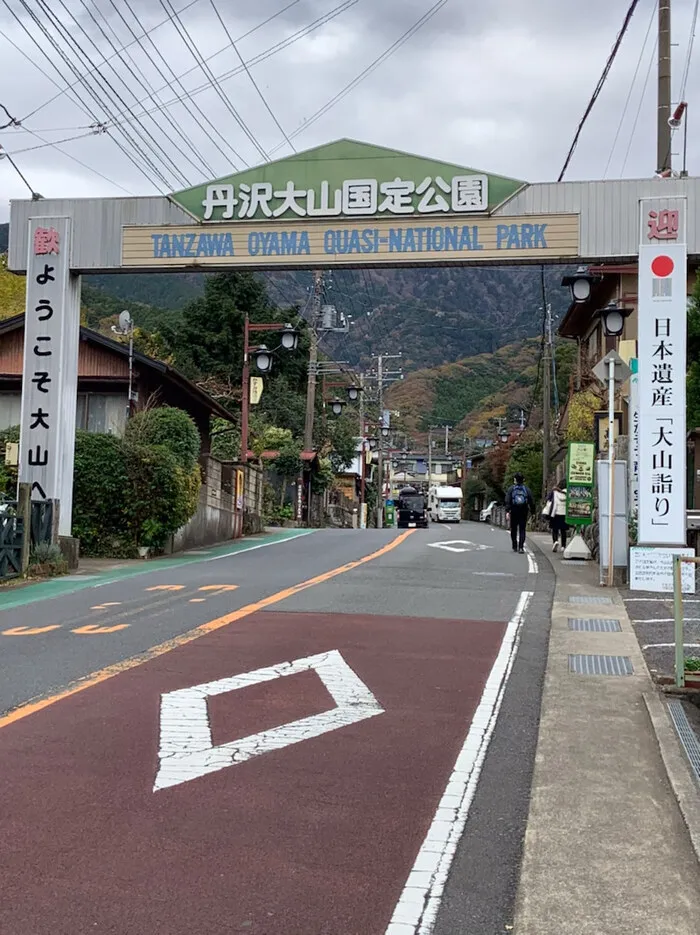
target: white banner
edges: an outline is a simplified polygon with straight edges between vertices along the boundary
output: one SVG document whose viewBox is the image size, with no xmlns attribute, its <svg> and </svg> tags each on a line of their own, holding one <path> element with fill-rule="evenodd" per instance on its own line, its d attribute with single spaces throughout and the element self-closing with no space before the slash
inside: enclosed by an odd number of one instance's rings
<svg viewBox="0 0 700 935">
<path fill-rule="evenodd" d="M 638 284 L 639 451 L 639 543 L 645 545 L 686 545 L 686 388 L 687 282 L 687 249 L 685 241 L 686 211 L 685 198 L 670 198 L 642 200 Z"/>
<path fill-rule="evenodd" d="M 63 386 L 67 363 L 65 349 L 66 332 L 70 323 L 69 282 L 70 219 L 62 217 L 30 219 L 28 263 L 27 267 L 23 373 L 20 432 L 19 482 L 32 484 L 32 500 L 60 499 L 64 469 L 61 436 L 66 433 Z"/>
</svg>

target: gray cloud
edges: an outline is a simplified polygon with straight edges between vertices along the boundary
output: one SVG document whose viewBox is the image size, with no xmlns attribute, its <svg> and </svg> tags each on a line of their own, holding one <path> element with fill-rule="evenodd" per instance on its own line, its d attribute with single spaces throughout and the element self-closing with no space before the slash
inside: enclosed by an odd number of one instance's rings
<svg viewBox="0 0 700 935">
<path fill-rule="evenodd" d="M 494 0 L 480 5 L 451 0 L 417 34 L 335 107 L 293 139 L 298 150 L 346 136 L 533 181 L 555 178 L 623 18 L 628 1 L 588 0 L 583 15 L 579 0 Z M 293 133 L 430 8 L 433 0 L 361 0 L 330 22 L 252 68 L 252 74 L 287 134 Z M 168 154 L 162 172 L 174 190 L 181 175 L 193 183 L 234 170 L 232 146 L 249 165 L 265 161 L 211 87 L 194 95 L 191 106 L 202 127 L 182 103 L 159 109 L 142 123 Z M 124 142 L 116 131 L 61 144 L 64 151 L 115 182 L 118 188 L 51 147 L 20 152 L 41 142 L 27 131 L 0 131 L 0 141 L 38 191 L 47 196 L 105 196 L 156 191 L 123 152 Z M 568 178 L 602 178 L 652 13 L 653 0 L 642 0 L 612 73 L 582 137 Z M 151 33 L 155 48 L 146 39 L 128 49 L 137 77 L 129 74 L 126 55 L 100 70 L 136 112 L 138 99 L 149 110 L 182 94 L 167 66 L 180 75 L 196 64 L 172 23 Z M 0 5 L 0 55 L 6 80 L 0 98 L 14 116 L 24 118 L 54 95 L 56 88 L 37 69 L 36 63 L 60 82 L 48 63 L 58 58 L 41 38 L 41 53 L 12 18 L 4 5 Z M 655 76 L 653 64 L 634 136 L 635 117 L 653 51 L 653 27 L 607 174 L 649 177 L 655 168 Z M 341 0 L 302 0 L 239 42 L 238 49 L 247 62 L 332 10 Z M 107 56 L 112 49 L 85 9 L 90 9 L 115 43 L 132 39 L 115 6 L 135 30 L 138 27 L 124 0 L 63 0 L 88 35 Z M 264 151 L 270 153 L 283 139 L 245 73 L 224 80 L 222 87 Z M 92 120 L 66 94 L 26 119 L 25 126 L 51 141 L 79 134 Z M 228 41 L 209 0 L 199 0 L 183 11 L 182 20 L 205 59 L 226 46 Z M 261 0 L 247 5 L 215 0 L 234 38 L 245 34 L 286 5 L 285 0 Z M 677 91 L 684 60 L 692 0 L 676 0 L 674 7 L 674 87 Z M 6 160 L 0 160 L 0 220 L 6 219 L 8 200 L 29 194 Z M 146 29 L 167 17 L 159 0 L 128 0 Z M 240 66 L 235 52 L 229 48 L 212 59 L 213 72 L 219 76 Z M 96 62 L 97 52 L 57 3 L 50 6 Z M 106 121 L 109 113 L 81 88 L 75 88 L 91 115 Z M 190 92 L 209 82 L 199 66 L 181 80 Z M 690 172 L 700 156 L 700 145 L 691 134 L 689 153 Z M 148 97 L 147 83 L 168 87 L 155 99 Z M 698 68 L 692 66 L 688 94 L 698 87 Z M 213 173 L 190 151 L 189 137 Z M 31 64 L 3 36 L 13 40 L 36 64 Z M 188 0 L 172 0 L 178 11 L 186 7 Z M 135 140 L 139 125 L 125 124 Z M 286 142 L 275 158 L 290 152 Z M 18 0 L 7 0 L 19 14 Z"/>
</svg>

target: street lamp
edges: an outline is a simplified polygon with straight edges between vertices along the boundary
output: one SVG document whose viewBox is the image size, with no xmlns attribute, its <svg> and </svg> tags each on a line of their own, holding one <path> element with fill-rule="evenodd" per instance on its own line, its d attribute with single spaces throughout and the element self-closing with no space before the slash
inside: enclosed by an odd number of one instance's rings
<svg viewBox="0 0 700 935">
<path fill-rule="evenodd" d="M 623 333 L 625 319 L 634 311 L 630 308 L 620 307 L 615 301 L 611 301 L 608 305 L 598 311 L 598 314 L 602 320 L 604 329 L 606 336 L 613 337 L 618 337 Z"/>
<path fill-rule="evenodd" d="M 358 400 L 361 391 L 360 387 L 355 385 L 351 385 L 346 388 L 347 395 L 350 402 L 354 402 Z"/>
<path fill-rule="evenodd" d="M 265 345 L 261 345 L 252 352 L 257 369 L 262 373 L 269 373 L 272 367 L 272 353 Z"/>
<path fill-rule="evenodd" d="M 505 429 L 503 429 L 500 434 L 499 436 L 500 440 L 502 443 L 506 443 L 508 441 L 510 437 L 510 433 Z"/>
<path fill-rule="evenodd" d="M 283 325 L 279 323 L 251 323 L 247 313 L 244 320 L 242 381 L 241 392 L 241 461 L 247 462 L 248 448 L 249 422 L 250 358 L 252 358 L 258 371 L 262 373 L 269 373 L 272 368 L 273 355 L 280 347 L 286 351 L 293 351 L 298 347 L 299 337 L 299 331 L 288 323 Z M 254 331 L 261 332 L 273 332 L 280 335 L 280 343 L 279 347 L 270 349 L 264 344 L 252 348 L 249 334 Z"/>
<path fill-rule="evenodd" d="M 297 350 L 299 339 L 299 332 L 288 322 L 281 331 L 281 346 L 286 350 Z"/>
<path fill-rule="evenodd" d="M 601 277 L 591 275 L 586 266 L 582 266 L 577 269 L 575 274 L 566 276 L 562 278 L 561 285 L 570 287 L 573 302 L 578 304 L 586 302 L 590 297 L 593 283 L 600 281 Z"/>
<path fill-rule="evenodd" d="M 368 437 L 368 442 L 370 449 L 375 450 L 377 447 L 378 441 L 376 437 L 370 437 L 369 439 Z"/>
<path fill-rule="evenodd" d="M 390 431 L 389 427 L 386 426 L 382 427 L 381 432 L 382 436 L 386 438 L 387 437 L 389 436 Z"/>
<path fill-rule="evenodd" d="M 334 416 L 341 416 L 345 403 L 337 397 L 331 402 L 331 410 Z"/>
</svg>

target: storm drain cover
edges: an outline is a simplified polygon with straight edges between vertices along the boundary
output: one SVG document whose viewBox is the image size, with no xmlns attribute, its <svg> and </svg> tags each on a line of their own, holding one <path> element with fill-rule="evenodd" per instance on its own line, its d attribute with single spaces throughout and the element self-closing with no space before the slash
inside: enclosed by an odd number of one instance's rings
<svg viewBox="0 0 700 935">
<path fill-rule="evenodd" d="M 688 721 L 686 713 L 680 701 L 673 701 L 668 704 L 668 708 L 677 731 L 679 737 L 698 780 L 700 780 L 700 744 L 696 735 L 693 729 Z"/>
<path fill-rule="evenodd" d="M 612 598 L 601 596 L 595 596 L 575 595 L 569 597 L 568 600 L 570 603 L 581 604 L 612 604 L 613 602 Z"/>
<path fill-rule="evenodd" d="M 632 675 L 634 670 L 629 656 L 570 654 L 568 658 L 569 662 L 569 671 L 576 674 L 588 675 L 621 676 Z"/>
<path fill-rule="evenodd" d="M 568 618 L 569 629 L 576 631 L 601 632 L 621 632 L 621 627 L 620 623 L 617 619 L 600 618 Z"/>
</svg>

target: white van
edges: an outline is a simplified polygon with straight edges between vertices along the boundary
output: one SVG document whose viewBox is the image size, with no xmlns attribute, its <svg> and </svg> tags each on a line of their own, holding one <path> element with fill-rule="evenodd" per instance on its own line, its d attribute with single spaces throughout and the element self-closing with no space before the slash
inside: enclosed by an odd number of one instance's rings
<svg viewBox="0 0 700 935">
<path fill-rule="evenodd" d="M 463 497 L 461 488 L 452 486 L 435 486 L 430 488 L 428 498 L 428 510 L 431 521 L 436 522 L 452 522 L 459 523 L 461 518 L 461 504 Z"/>
</svg>

